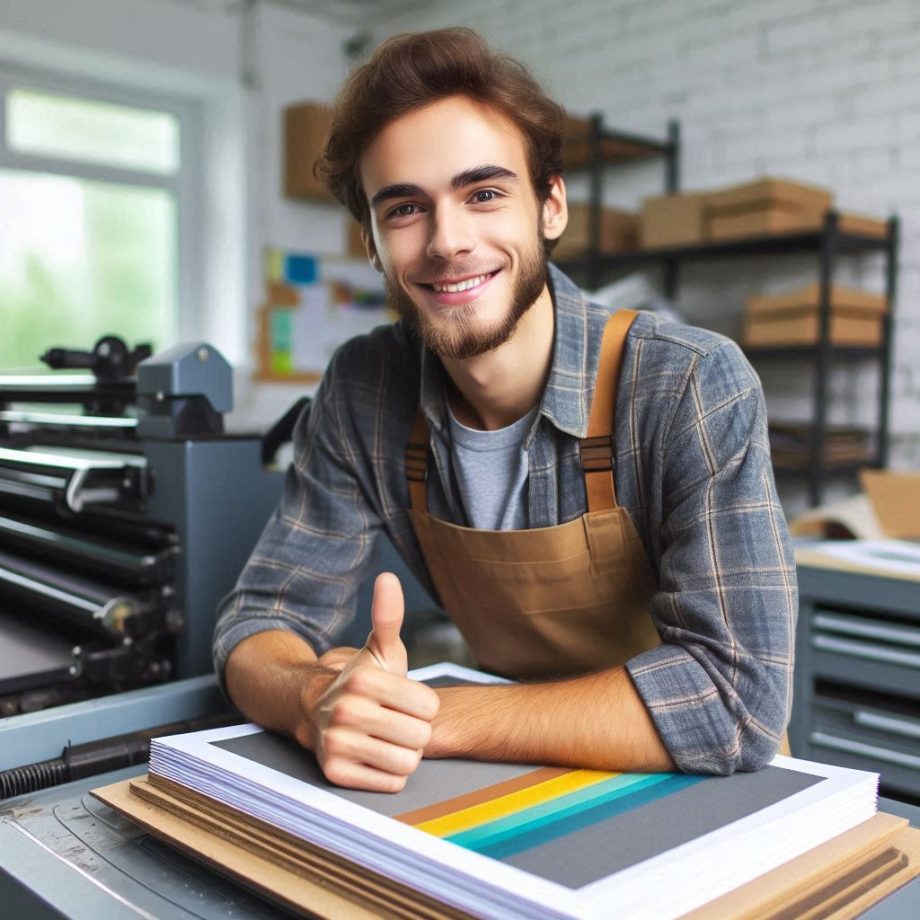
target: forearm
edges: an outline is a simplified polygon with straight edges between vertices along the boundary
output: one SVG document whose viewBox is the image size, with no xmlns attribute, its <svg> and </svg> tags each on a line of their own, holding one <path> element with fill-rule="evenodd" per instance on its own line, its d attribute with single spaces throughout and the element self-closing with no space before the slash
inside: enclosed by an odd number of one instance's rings
<svg viewBox="0 0 920 920">
<path fill-rule="evenodd" d="M 438 689 L 442 705 L 434 723 L 432 740 L 425 750 L 425 757 L 455 757 L 635 772 L 673 771 L 674 764 L 628 674 L 622 667 L 568 680 L 539 684 L 468 686 Z"/>
<path fill-rule="evenodd" d="M 335 678 L 338 672 L 319 663 L 316 655 L 309 643 L 293 633 L 281 630 L 269 630 L 252 635 L 238 644 L 228 658 L 225 675 L 227 689 L 233 702 L 247 718 L 269 729 L 294 736 L 305 747 L 313 747 L 313 727 L 306 715 L 314 710 L 316 700 Z"/>
</svg>

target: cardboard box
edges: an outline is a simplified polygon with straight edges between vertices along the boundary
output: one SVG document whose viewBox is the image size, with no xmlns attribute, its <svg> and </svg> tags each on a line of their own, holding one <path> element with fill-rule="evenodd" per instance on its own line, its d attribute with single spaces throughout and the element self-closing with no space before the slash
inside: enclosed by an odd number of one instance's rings
<svg viewBox="0 0 920 920">
<path fill-rule="evenodd" d="M 314 164 L 321 155 L 325 138 L 330 122 L 329 110 L 319 103 L 306 102 L 286 107 L 284 111 L 284 195 L 293 198 L 305 198 L 326 201 L 334 200 L 325 187 L 313 174 Z"/>
<path fill-rule="evenodd" d="M 818 232 L 824 226 L 826 211 L 795 210 L 779 206 L 755 211 L 717 214 L 709 211 L 704 234 L 709 241 L 721 241 L 776 234 Z M 887 235 L 888 229 L 886 220 L 867 216 L 841 212 L 838 219 L 838 227 L 842 232 L 882 239 Z"/>
<path fill-rule="evenodd" d="M 820 286 L 816 281 L 802 288 L 779 294 L 751 296 L 746 303 L 746 309 L 749 315 L 762 316 L 802 309 L 817 309 L 820 302 Z M 832 309 L 836 312 L 862 314 L 884 314 L 887 310 L 887 301 L 884 295 L 833 285 L 830 296 Z"/>
<path fill-rule="evenodd" d="M 708 212 L 705 233 L 706 240 L 716 242 L 788 233 L 814 232 L 820 229 L 824 219 L 824 212 L 787 210 L 775 207 L 747 212 L 719 214 Z"/>
<path fill-rule="evenodd" d="M 599 251 L 605 253 L 634 252 L 638 248 L 639 218 L 637 214 L 613 208 L 603 208 L 601 212 Z M 584 254 L 589 244 L 589 205 L 585 203 L 570 203 L 568 225 L 553 251 L 553 259 L 560 259 L 576 257 Z"/>
<path fill-rule="evenodd" d="M 702 243 L 704 238 L 706 194 L 702 192 L 687 192 L 681 194 L 650 197 L 643 199 L 640 226 L 640 243 L 643 249 L 695 245 Z"/>
<path fill-rule="evenodd" d="M 902 539 L 920 539 L 920 471 L 871 470 L 867 469 L 860 472 L 860 481 L 886 537 Z"/>
<path fill-rule="evenodd" d="M 712 193 L 707 196 L 707 209 L 711 216 L 773 209 L 816 212 L 824 213 L 833 205 L 833 194 L 831 190 L 786 179 L 765 177 Z"/>
<path fill-rule="evenodd" d="M 817 231 L 833 201 L 831 190 L 786 180 L 767 177 L 709 194 L 706 201 L 706 225 L 704 234 L 708 241 L 721 241 L 786 233 Z"/>
<path fill-rule="evenodd" d="M 849 213 L 841 213 L 839 217 L 839 226 L 842 231 L 849 233 L 883 239 L 888 235 L 888 224 L 885 220 L 865 215 Z"/>
<path fill-rule="evenodd" d="M 819 319 L 816 313 L 810 314 L 803 313 L 798 315 L 787 315 L 767 320 L 747 319 L 744 328 L 744 344 L 748 347 L 761 347 L 809 345 L 817 344 L 820 332 Z M 877 347 L 881 345 L 883 334 L 881 322 L 872 318 L 843 316 L 832 314 L 830 324 L 830 343 L 837 346 L 854 346 Z"/>
<path fill-rule="evenodd" d="M 747 301 L 743 337 L 744 344 L 749 347 L 801 345 L 813 345 L 818 343 L 820 332 L 819 285 L 813 283 L 805 288 L 785 294 L 753 297 Z M 830 342 L 835 345 L 878 346 L 882 343 L 884 329 L 884 315 L 887 309 L 884 296 L 834 286 L 831 291 Z"/>
</svg>

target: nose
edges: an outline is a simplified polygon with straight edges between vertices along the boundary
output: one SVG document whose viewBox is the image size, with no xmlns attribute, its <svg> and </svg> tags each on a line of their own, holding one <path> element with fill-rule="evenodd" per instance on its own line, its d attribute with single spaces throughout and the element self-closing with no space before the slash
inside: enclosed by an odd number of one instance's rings
<svg viewBox="0 0 920 920">
<path fill-rule="evenodd" d="M 458 255 L 472 251 L 475 246 L 475 238 L 473 234 L 470 216 L 460 207 L 443 206 L 430 210 L 430 227 L 427 254 L 429 258 L 448 260 Z"/>
</svg>

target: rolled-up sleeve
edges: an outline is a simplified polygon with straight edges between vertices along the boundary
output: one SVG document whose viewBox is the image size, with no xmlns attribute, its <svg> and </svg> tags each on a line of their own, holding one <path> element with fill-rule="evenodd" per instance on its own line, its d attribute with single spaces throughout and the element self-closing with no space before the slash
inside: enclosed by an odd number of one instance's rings
<svg viewBox="0 0 920 920">
<path fill-rule="evenodd" d="M 284 629 L 299 634 L 321 655 L 354 617 L 357 592 L 364 577 L 382 525 L 356 474 L 353 440 L 345 437 L 348 400 L 341 391 L 334 359 L 313 402 L 301 416 L 294 430 L 294 459 L 288 471 L 280 504 L 267 524 L 233 591 L 222 601 L 213 639 L 214 668 L 224 690 L 224 669 L 231 651 L 243 640 L 262 631 Z"/>
<path fill-rule="evenodd" d="M 659 585 L 650 607 L 663 644 L 629 661 L 627 669 L 676 765 L 683 771 L 721 774 L 762 768 L 776 754 L 791 708 L 797 590 L 791 543 L 773 479 L 762 390 L 755 374 L 735 344 L 728 341 L 695 357 L 688 368 L 686 382 L 661 445 L 662 482 Z"/>
</svg>

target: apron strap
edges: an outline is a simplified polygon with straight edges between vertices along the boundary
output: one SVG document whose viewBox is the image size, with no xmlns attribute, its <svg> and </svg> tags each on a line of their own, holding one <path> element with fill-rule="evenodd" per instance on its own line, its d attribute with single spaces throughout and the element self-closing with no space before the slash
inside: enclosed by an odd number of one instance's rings
<svg viewBox="0 0 920 920">
<path fill-rule="evenodd" d="M 427 512 L 427 492 L 426 488 L 428 468 L 428 457 L 429 435 L 428 427 L 420 407 L 418 406 L 406 450 L 405 458 L 410 500 L 410 506 L 413 510 Z"/>
<path fill-rule="evenodd" d="M 587 437 L 580 440 L 580 458 L 584 475 L 588 512 L 607 510 L 617 507 L 613 474 L 613 430 L 617 388 L 626 336 L 638 313 L 633 310 L 619 310 L 610 317 L 604 331 L 589 420 Z"/>
<path fill-rule="evenodd" d="M 622 362 L 622 354 L 627 333 L 637 314 L 634 310 L 620 310 L 612 315 L 605 328 L 602 340 L 599 363 L 589 420 L 587 437 L 580 440 L 580 456 L 584 477 L 589 512 L 616 508 L 616 501 L 613 474 L 613 428 L 617 386 Z M 409 488 L 410 506 L 413 510 L 427 512 L 427 490 L 429 431 L 422 411 L 418 406 L 405 453 L 406 474 Z"/>
</svg>

